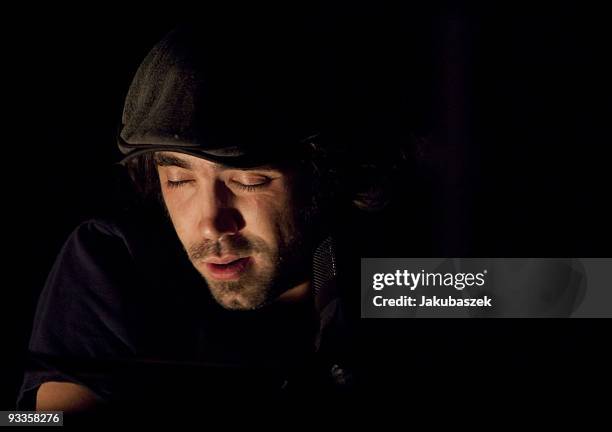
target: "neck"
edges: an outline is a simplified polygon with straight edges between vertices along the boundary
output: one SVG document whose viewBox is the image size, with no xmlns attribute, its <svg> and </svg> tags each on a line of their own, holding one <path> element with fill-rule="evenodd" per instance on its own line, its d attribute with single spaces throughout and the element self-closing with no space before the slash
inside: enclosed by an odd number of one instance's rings
<svg viewBox="0 0 612 432">
<path fill-rule="evenodd" d="M 278 302 L 285 303 L 297 303 L 306 301 L 312 298 L 312 293 L 311 284 L 310 280 L 308 280 L 286 291 L 280 295 L 277 299 Z"/>
</svg>

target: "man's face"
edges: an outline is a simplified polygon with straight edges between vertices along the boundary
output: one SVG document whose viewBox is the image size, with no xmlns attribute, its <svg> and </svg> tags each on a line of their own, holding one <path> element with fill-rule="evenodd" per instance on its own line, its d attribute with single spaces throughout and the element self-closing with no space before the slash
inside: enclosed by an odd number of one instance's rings
<svg viewBox="0 0 612 432">
<path fill-rule="evenodd" d="M 247 170 L 231 168 L 189 155 L 173 152 L 160 152 L 155 154 L 162 194 L 169 215 L 178 236 L 194 266 L 206 280 L 213 296 L 219 304 L 228 309 L 255 309 L 272 301 L 285 291 L 304 281 L 309 262 L 308 248 L 304 243 L 306 226 L 298 208 L 304 204 L 297 190 L 297 177 L 295 172 L 265 166 Z"/>
</svg>

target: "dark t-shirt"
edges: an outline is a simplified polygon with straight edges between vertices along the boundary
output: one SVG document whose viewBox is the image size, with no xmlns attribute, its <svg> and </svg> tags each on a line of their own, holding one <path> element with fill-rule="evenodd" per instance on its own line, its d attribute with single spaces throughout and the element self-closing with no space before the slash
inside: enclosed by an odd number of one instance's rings
<svg viewBox="0 0 612 432">
<path fill-rule="evenodd" d="M 119 402 L 145 398 L 156 392 L 155 399 L 188 397 L 186 390 L 198 385 L 199 380 L 226 388 L 245 385 L 286 388 L 291 377 L 315 364 L 315 343 L 320 321 L 312 304 L 274 304 L 255 311 L 227 311 L 214 301 L 204 280 L 189 261 L 166 217 L 147 217 L 142 214 L 126 212 L 119 217 L 86 221 L 76 228 L 63 247 L 49 275 L 39 300 L 29 347 L 32 360 L 26 371 L 17 406 L 23 409 L 33 408 L 36 390 L 45 381 L 67 381 L 83 384 L 105 400 Z"/>
</svg>

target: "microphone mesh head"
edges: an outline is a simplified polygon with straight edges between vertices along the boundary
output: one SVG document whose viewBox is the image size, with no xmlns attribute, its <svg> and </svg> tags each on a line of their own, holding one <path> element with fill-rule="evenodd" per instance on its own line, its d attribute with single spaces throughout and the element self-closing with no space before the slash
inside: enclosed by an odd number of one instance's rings
<svg viewBox="0 0 612 432">
<path fill-rule="evenodd" d="M 318 295 L 327 284 L 336 277 L 337 272 L 336 261 L 336 247 L 334 238 L 330 236 L 322 241 L 316 249 L 313 258 L 313 269 L 314 291 L 315 295 Z"/>
</svg>

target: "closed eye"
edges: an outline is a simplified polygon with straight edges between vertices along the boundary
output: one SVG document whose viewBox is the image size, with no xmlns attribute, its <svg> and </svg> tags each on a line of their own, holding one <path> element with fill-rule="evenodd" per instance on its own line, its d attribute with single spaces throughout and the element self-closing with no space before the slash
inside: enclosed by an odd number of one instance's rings
<svg viewBox="0 0 612 432">
<path fill-rule="evenodd" d="M 272 181 L 268 178 L 262 178 L 256 182 L 245 184 L 247 183 L 240 182 L 235 180 L 231 180 L 231 184 L 240 189 L 247 191 L 254 191 L 258 189 L 262 188 L 266 186 Z"/>
<path fill-rule="evenodd" d="M 193 182 L 193 180 L 179 180 L 177 181 L 167 180 L 167 186 L 170 188 L 177 188 L 185 185 L 189 183 Z"/>
</svg>

